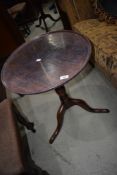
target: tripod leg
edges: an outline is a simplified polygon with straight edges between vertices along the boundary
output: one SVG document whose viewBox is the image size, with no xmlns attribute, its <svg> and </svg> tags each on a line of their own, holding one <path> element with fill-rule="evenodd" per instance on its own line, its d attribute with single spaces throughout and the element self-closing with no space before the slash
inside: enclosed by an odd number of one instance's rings
<svg viewBox="0 0 117 175">
<path fill-rule="evenodd" d="M 90 112 L 97 113 L 107 113 L 110 111 L 107 109 L 103 109 L 93 108 L 88 105 L 84 100 L 78 99 L 70 99 L 72 100 L 72 104 L 75 105 L 77 105 Z"/>
<path fill-rule="evenodd" d="M 50 18 L 52 21 L 56 22 L 61 19 L 60 18 L 60 17 L 56 19 L 55 19 L 49 14 L 45 14 L 46 16 L 46 18 Z"/>
<path fill-rule="evenodd" d="M 39 24 L 35 26 L 37 27 L 40 27 L 41 25 L 41 23 L 42 19 L 40 15 L 39 20 Z"/>
<path fill-rule="evenodd" d="M 57 125 L 56 129 L 52 135 L 49 141 L 50 144 L 52 144 L 59 133 L 61 129 L 63 122 L 64 117 L 65 109 L 64 105 L 62 104 L 59 109 L 57 113 Z"/>
<path fill-rule="evenodd" d="M 46 23 L 45 19 L 44 18 L 42 19 L 45 27 L 46 32 L 50 31 L 49 30 Z"/>
</svg>

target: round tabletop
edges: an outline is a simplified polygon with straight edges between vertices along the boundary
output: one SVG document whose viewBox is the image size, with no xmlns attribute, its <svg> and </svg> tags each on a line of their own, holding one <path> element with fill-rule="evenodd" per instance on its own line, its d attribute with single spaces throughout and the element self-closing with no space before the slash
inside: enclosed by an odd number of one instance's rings
<svg viewBox="0 0 117 175">
<path fill-rule="evenodd" d="M 12 92 L 20 94 L 35 94 L 45 92 L 58 87 L 64 84 L 70 80 L 74 77 L 84 68 L 88 61 L 90 57 L 91 51 L 91 45 L 88 39 L 78 33 L 70 31 L 55 31 L 57 32 L 52 32 L 45 34 L 40 37 L 35 38 L 29 42 L 25 43 L 13 52 L 6 62 L 3 67 L 1 76 L 4 86 Z"/>
</svg>

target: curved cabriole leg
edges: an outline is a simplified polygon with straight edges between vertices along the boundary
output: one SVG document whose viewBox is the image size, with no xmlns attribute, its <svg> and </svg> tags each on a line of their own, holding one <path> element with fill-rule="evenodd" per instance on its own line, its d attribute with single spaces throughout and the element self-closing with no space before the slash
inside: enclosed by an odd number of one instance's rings
<svg viewBox="0 0 117 175">
<path fill-rule="evenodd" d="M 77 105 L 86 110 L 89 112 L 98 113 L 107 113 L 110 111 L 108 109 L 104 109 L 94 108 L 90 107 L 84 100 L 78 99 L 71 99 L 73 105 Z"/>
<path fill-rule="evenodd" d="M 60 106 L 58 111 L 57 114 L 57 125 L 56 129 L 52 135 L 49 141 L 50 144 L 52 144 L 59 133 L 61 129 L 63 122 L 64 117 L 65 109 L 63 104 L 60 105 L 62 106 Z"/>
<path fill-rule="evenodd" d="M 64 115 L 65 111 L 71 107 L 75 105 L 77 105 L 86 110 L 89 112 L 98 113 L 107 113 L 110 111 L 107 109 L 103 109 L 93 108 L 88 105 L 84 100 L 78 99 L 74 99 L 70 98 L 66 92 L 65 87 L 63 86 L 61 86 L 55 89 L 55 90 L 59 97 L 61 102 L 61 105 L 58 111 L 57 116 L 57 127 L 50 139 L 49 142 L 50 143 L 52 144 L 59 133 L 61 129 L 63 123 Z"/>
</svg>

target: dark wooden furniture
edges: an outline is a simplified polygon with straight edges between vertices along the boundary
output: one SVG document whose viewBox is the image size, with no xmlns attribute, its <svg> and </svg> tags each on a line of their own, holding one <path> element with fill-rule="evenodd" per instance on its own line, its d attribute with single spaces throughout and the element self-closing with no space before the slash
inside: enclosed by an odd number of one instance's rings
<svg viewBox="0 0 117 175">
<path fill-rule="evenodd" d="M 60 31 L 56 32 L 51 32 L 33 40 L 30 42 L 23 45 L 13 53 L 4 66 L 2 73 L 2 81 L 6 88 L 7 88 L 13 92 L 21 94 L 37 94 L 45 92 L 54 89 L 60 98 L 61 104 L 57 114 L 57 127 L 51 138 L 49 142 L 53 143 L 59 132 L 62 126 L 64 114 L 67 109 L 74 105 L 77 105 L 81 107 L 90 112 L 101 113 L 106 113 L 110 111 L 107 109 L 96 109 L 92 108 L 84 101 L 80 99 L 73 99 L 68 96 L 65 89 L 64 84 L 66 83 L 76 76 L 85 66 L 88 62 L 89 58 L 91 54 L 91 45 L 88 39 L 77 33 L 73 33 L 72 31 Z"/>
<path fill-rule="evenodd" d="M 59 10 L 61 14 L 61 18 L 63 22 L 63 25 L 65 25 L 65 29 L 67 29 L 72 28 L 74 24 L 75 24 L 79 21 L 90 18 L 90 17 L 94 18 L 94 14 L 93 9 L 91 5 L 91 0 L 56 0 L 57 3 L 59 7 Z M 66 18 L 67 20 L 67 25 L 66 22 Z"/>
<path fill-rule="evenodd" d="M 0 42 L 0 74 L 3 65 L 9 55 L 19 46 L 23 43 L 25 42 L 23 37 L 17 27 L 14 21 L 10 15 L 8 14 L 7 10 L 4 5 L 0 2 Z M 21 116 L 17 115 L 19 116 L 18 118 L 19 122 L 26 126 L 27 128 L 33 131 L 34 131 L 33 124 L 34 123 L 29 122 L 24 118 L 20 115 Z M 4 99 L 6 98 L 6 92 L 0 78 L 0 102 Z"/>
<path fill-rule="evenodd" d="M 23 36 L 21 34 L 17 28 L 15 24 L 15 23 L 11 17 L 8 13 L 6 9 L 0 0 L 0 72 L 1 74 L 1 70 L 4 63 L 9 55 L 20 45 L 24 42 Z M 0 101 L 1 101 L 6 97 L 6 93 L 4 87 L 2 86 L 1 79 L 0 80 Z"/>
<path fill-rule="evenodd" d="M 16 122 L 16 118 L 14 112 L 14 106 L 12 106 L 12 104 L 10 100 L 6 99 L 0 103 L 0 174 L 3 175 L 48 175 L 48 173 L 42 170 L 40 169 L 42 168 L 37 167 L 31 159 L 29 151 L 28 145 L 27 145 L 25 141 L 25 147 L 24 144 L 23 139 L 22 139 Z M 28 152 L 28 156 L 27 154 Z"/>
<path fill-rule="evenodd" d="M 23 43 L 25 42 L 23 37 L 17 27 L 14 21 L 10 15 L 8 14 L 7 10 L 4 5 L 0 2 L 0 59 L 3 58 L 5 59 L 6 58 L 19 46 Z"/>
</svg>

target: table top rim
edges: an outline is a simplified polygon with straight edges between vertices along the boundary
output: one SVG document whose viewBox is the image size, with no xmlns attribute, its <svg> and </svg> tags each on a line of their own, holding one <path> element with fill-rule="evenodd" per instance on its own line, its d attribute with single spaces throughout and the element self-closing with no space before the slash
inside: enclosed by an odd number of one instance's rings
<svg viewBox="0 0 117 175">
<path fill-rule="evenodd" d="M 15 50 L 14 51 L 9 57 L 8 59 L 3 66 L 1 73 L 1 78 L 2 82 L 6 89 L 7 89 L 13 93 L 21 94 L 26 95 L 31 95 L 38 94 L 50 91 L 51 90 L 55 89 L 61 86 L 62 86 L 74 78 L 84 69 L 88 62 L 91 55 L 91 44 L 88 38 L 85 36 L 79 33 L 75 32 L 71 30 L 58 30 L 60 31 L 49 32 L 45 34 L 43 34 L 40 36 L 35 37 L 31 40 L 27 42 L 24 43 Z M 7 64 L 10 59 L 11 58 L 19 51 L 26 46 L 34 41 L 39 39 L 45 36 L 46 34 L 46 36 L 54 33 L 62 33 L 64 32 L 76 34 L 82 37 L 87 41 L 88 45 L 88 57 L 85 61 L 83 65 L 83 66 L 80 71 L 70 78 L 68 79 L 64 82 L 63 82 L 59 85 L 49 88 L 47 89 L 49 90 L 37 91 L 39 92 L 26 93 L 18 92 L 16 89 L 16 91 L 10 88 L 9 88 L 8 84 L 4 81 L 3 74 L 5 68 Z"/>
</svg>

